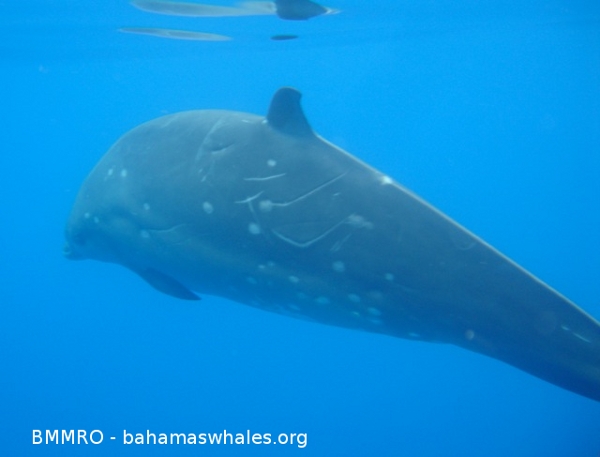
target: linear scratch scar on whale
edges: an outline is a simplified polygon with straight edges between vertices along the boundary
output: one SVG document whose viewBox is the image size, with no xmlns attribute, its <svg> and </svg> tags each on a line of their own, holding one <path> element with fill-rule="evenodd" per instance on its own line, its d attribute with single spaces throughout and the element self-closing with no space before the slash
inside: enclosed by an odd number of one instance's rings
<svg viewBox="0 0 600 457">
<path fill-rule="evenodd" d="M 142 277 L 157 290 L 182 299 L 197 300 L 197 293 L 220 296 L 258 308 L 324 323 L 415 340 L 451 343 L 503 361 L 564 388 L 600 402 L 600 325 L 580 308 L 390 178 L 314 134 L 300 107 L 300 93 L 285 87 L 274 95 L 267 116 L 220 110 L 187 111 L 158 118 L 134 128 L 115 143 L 84 181 L 67 223 L 65 254 L 70 259 L 89 258 L 121 264 Z"/>
</svg>

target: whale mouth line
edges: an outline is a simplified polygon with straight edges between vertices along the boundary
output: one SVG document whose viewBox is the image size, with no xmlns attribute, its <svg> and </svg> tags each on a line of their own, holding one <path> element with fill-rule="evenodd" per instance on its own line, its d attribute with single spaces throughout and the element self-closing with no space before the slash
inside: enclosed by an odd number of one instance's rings
<svg viewBox="0 0 600 457">
<path fill-rule="evenodd" d="M 72 248 L 69 242 L 65 242 L 63 246 L 62 252 L 64 257 L 69 260 L 81 260 L 84 258 L 83 257 L 75 252 Z"/>
</svg>

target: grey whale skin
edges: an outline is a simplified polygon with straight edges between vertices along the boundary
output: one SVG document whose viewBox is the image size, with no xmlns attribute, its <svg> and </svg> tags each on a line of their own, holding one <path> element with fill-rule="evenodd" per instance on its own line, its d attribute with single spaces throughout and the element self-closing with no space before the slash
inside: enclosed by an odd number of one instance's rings
<svg viewBox="0 0 600 457">
<path fill-rule="evenodd" d="M 89 258 L 121 264 L 136 273 L 160 291 L 182 299 L 199 299 L 194 292 L 225 297 L 257 308 L 324 323 L 410 339 L 449 343 L 493 357 L 578 394 L 600 401 L 600 325 L 580 308 L 381 172 L 374 169 L 313 133 L 300 107 L 300 92 L 284 87 L 274 94 L 267 117 L 224 110 L 187 111 L 165 116 L 140 125 L 122 136 L 98 163 L 82 185 L 66 226 L 65 256 L 74 259 Z"/>
</svg>

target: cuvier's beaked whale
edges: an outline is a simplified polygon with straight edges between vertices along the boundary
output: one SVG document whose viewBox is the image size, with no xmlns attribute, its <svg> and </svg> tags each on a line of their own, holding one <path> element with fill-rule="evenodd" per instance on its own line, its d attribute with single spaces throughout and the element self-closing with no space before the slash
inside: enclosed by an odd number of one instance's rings
<svg viewBox="0 0 600 457">
<path fill-rule="evenodd" d="M 311 129 L 300 106 L 300 93 L 285 87 L 275 94 L 266 118 L 248 113 L 212 110 L 182 112 L 158 118 L 134 128 L 115 143 L 83 183 L 66 226 L 65 256 L 72 259 L 89 258 L 121 264 L 138 274 L 159 291 L 184 299 L 197 299 L 195 292 L 225 297 L 258 308 L 330 324 L 411 339 L 450 343 L 499 359 L 564 388 L 600 402 L 600 325 L 580 308 L 384 174 L 317 136 Z"/>
</svg>

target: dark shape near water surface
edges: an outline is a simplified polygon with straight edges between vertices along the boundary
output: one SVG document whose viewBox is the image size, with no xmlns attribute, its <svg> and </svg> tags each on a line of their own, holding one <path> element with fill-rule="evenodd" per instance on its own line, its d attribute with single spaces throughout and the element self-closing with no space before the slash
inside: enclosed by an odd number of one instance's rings
<svg viewBox="0 0 600 457">
<path fill-rule="evenodd" d="M 314 134 L 300 107 L 300 93 L 285 87 L 275 94 L 266 117 L 240 112 L 212 110 L 182 112 L 158 118 L 134 128 L 115 143 L 83 183 L 66 226 L 65 256 L 72 259 L 91 258 L 123 265 L 163 292 L 182 299 L 197 300 L 197 293 L 220 296 L 258 308 L 318 322 L 416 340 L 450 343 L 504 361 L 563 388 L 600 401 L 600 326 L 592 317 L 509 259 L 384 174 Z"/>
<path fill-rule="evenodd" d="M 314 17 L 330 13 L 331 10 L 316 3 L 310 0 L 275 0 L 276 12 L 279 18 L 290 20 L 305 20 Z"/>
<path fill-rule="evenodd" d="M 297 35 L 287 34 L 280 34 L 278 35 L 273 35 L 271 38 L 271 40 L 276 41 L 286 41 L 296 39 L 299 37 Z"/>
<path fill-rule="evenodd" d="M 306 20 L 320 15 L 335 14 L 338 10 L 322 6 L 310 0 L 275 0 L 275 2 L 263 1 L 248 1 L 239 3 L 238 6 L 225 6 L 164 0 L 132 0 L 131 4 L 137 8 L 145 11 L 160 14 L 193 17 L 222 17 L 268 15 L 277 15 L 280 19 L 291 20 Z"/>
</svg>

